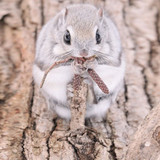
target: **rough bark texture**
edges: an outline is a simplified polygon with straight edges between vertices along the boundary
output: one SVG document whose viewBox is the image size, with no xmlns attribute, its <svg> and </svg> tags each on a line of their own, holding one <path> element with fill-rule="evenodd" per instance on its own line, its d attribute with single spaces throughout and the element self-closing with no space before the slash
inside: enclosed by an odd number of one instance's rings
<svg viewBox="0 0 160 160">
<path fill-rule="evenodd" d="M 78 129 L 84 129 L 85 125 L 85 119 L 86 107 L 86 103 L 88 88 L 87 83 L 86 85 L 83 81 L 83 78 L 78 75 L 75 75 L 73 79 L 73 82 L 71 82 L 70 87 L 70 88 L 74 88 L 72 92 L 70 93 L 71 95 L 70 97 L 68 92 L 68 96 L 71 112 L 71 116 L 70 127 L 71 131 L 74 131 Z"/>
<path fill-rule="evenodd" d="M 98 0 L 78 1 L 74 2 L 70 0 L 2 0 L 0 2 L 0 98 L 0 159 L 5 160 L 14 160 L 25 159 L 30 160 L 87 159 L 110 159 L 119 160 L 123 159 L 130 160 L 160 160 L 160 119 L 159 121 L 160 113 L 160 80 L 160 2 L 157 0 Z M 126 57 L 126 73 L 124 89 L 119 96 L 117 102 L 112 106 L 108 112 L 105 120 L 99 119 L 88 119 L 86 122 L 88 129 L 73 132 L 69 132 L 69 122 L 60 119 L 48 110 L 44 99 L 39 92 L 39 88 L 32 82 L 32 64 L 34 59 L 35 49 L 35 43 L 38 34 L 42 26 L 53 16 L 66 5 L 80 2 L 93 4 L 99 7 L 102 6 L 106 9 L 114 20 L 118 27 L 121 35 L 122 43 Z M 88 148 L 84 148 L 82 144 L 88 145 Z M 93 130 L 88 128 L 94 128 Z"/>
</svg>

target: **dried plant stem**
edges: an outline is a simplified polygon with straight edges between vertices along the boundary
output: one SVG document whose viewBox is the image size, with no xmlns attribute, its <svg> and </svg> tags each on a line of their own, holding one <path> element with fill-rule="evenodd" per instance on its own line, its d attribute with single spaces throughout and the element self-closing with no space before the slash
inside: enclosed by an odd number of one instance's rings
<svg viewBox="0 0 160 160">
<path fill-rule="evenodd" d="M 69 58 L 64 60 L 56 62 L 55 63 L 50 66 L 52 67 L 50 67 L 46 70 L 40 85 L 40 88 L 42 88 L 45 80 L 49 72 L 57 65 L 63 63 L 65 63 L 71 59 L 72 58 Z"/>
<path fill-rule="evenodd" d="M 74 60 L 79 64 L 83 65 L 84 62 L 88 60 L 90 60 L 95 58 L 95 56 L 93 56 L 91 57 L 86 58 L 82 57 L 83 58 L 77 57 L 71 57 L 61 61 L 55 62 L 54 65 L 53 63 L 51 67 L 46 70 L 40 85 L 40 88 L 42 88 L 45 80 L 47 76 L 47 75 L 56 65 L 68 62 L 70 60 Z M 98 75 L 93 69 L 88 69 L 88 72 L 90 76 L 91 76 L 94 81 L 105 94 L 108 94 L 109 92 L 109 90 L 106 85 Z"/>
</svg>

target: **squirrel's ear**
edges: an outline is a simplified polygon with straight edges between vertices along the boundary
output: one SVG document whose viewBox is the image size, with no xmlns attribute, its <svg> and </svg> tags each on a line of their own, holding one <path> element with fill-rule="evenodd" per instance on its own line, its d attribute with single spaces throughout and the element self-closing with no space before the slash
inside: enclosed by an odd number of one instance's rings
<svg viewBox="0 0 160 160">
<path fill-rule="evenodd" d="M 103 8 L 99 8 L 97 13 L 100 20 L 101 21 L 102 21 L 104 14 Z"/>
<path fill-rule="evenodd" d="M 65 24 L 66 18 L 68 14 L 68 10 L 69 9 L 65 8 L 60 12 L 62 13 L 58 16 L 57 27 L 59 28 Z"/>
<path fill-rule="evenodd" d="M 68 13 L 68 9 L 66 8 L 64 8 L 62 12 L 63 14 L 63 20 L 65 23 Z"/>
</svg>

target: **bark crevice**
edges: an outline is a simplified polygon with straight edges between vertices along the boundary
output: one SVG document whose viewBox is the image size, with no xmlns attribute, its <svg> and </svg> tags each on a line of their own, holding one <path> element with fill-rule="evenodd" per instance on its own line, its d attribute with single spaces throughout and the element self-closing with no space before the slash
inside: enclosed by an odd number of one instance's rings
<svg viewBox="0 0 160 160">
<path fill-rule="evenodd" d="M 41 26 L 43 26 L 45 22 L 44 9 L 44 0 L 40 0 L 41 4 Z"/>
<path fill-rule="evenodd" d="M 109 152 L 111 155 L 113 159 L 114 160 L 119 160 L 117 159 L 116 150 L 115 152 L 116 148 L 114 141 L 114 136 L 113 125 L 111 124 L 112 122 L 111 123 L 109 119 L 108 122 L 108 123 L 110 127 L 111 131 L 111 138 L 110 136 L 111 143 Z"/>
<path fill-rule="evenodd" d="M 46 143 L 48 155 L 47 160 L 51 159 L 50 158 L 50 145 L 49 144 L 50 138 L 52 135 L 52 134 L 55 130 L 57 126 L 57 121 L 56 123 L 57 118 L 56 118 L 52 120 L 53 125 L 48 137 L 46 140 Z"/>
<path fill-rule="evenodd" d="M 22 156 L 22 160 L 27 160 L 26 156 L 25 155 L 25 150 L 24 143 L 26 138 L 25 133 L 27 129 L 27 128 L 23 131 L 22 140 L 22 144 L 21 142 L 22 150 L 21 154 Z"/>
<path fill-rule="evenodd" d="M 147 98 L 148 104 L 149 104 L 151 109 L 153 108 L 153 106 L 151 98 L 149 93 L 148 92 L 148 79 L 145 73 L 145 68 L 144 70 L 143 68 L 142 73 L 144 80 L 144 88 L 145 94 Z"/>
</svg>

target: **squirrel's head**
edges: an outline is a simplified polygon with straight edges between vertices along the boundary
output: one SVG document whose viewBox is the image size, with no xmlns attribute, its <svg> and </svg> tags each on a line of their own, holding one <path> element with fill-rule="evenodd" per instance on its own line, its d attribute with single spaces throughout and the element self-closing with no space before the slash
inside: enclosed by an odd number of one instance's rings
<svg viewBox="0 0 160 160">
<path fill-rule="evenodd" d="M 110 44 L 110 40 L 112 40 L 112 37 L 109 37 L 109 32 L 111 32 L 111 29 L 115 30 L 114 26 L 113 28 L 109 28 L 104 15 L 103 9 L 98 9 L 91 5 L 84 4 L 82 5 L 73 5 L 68 7 L 64 9 L 57 15 L 56 20 L 54 25 L 54 29 L 56 30 L 55 40 L 57 44 L 54 48 L 53 51 L 56 56 L 67 56 L 69 55 L 77 57 L 89 57 L 95 55 L 97 56 L 99 53 L 99 57 L 104 57 L 104 55 L 109 54 L 112 49 Z"/>
<path fill-rule="evenodd" d="M 107 36 L 108 35 L 104 35 L 103 29 L 104 30 L 106 26 L 103 25 L 103 10 L 101 9 L 97 9 L 93 6 L 89 5 L 73 5 L 70 7 L 66 8 L 60 12 L 58 16 L 57 17 L 56 30 L 57 28 L 57 36 L 56 40 L 60 42 L 56 42 L 62 46 L 58 46 L 58 47 L 62 47 L 65 51 L 69 52 L 71 51 L 72 56 L 81 57 L 88 57 L 94 55 L 94 50 L 100 50 L 103 46 L 104 48 L 104 42 Z M 56 53 L 59 54 L 61 53 Z"/>
</svg>

